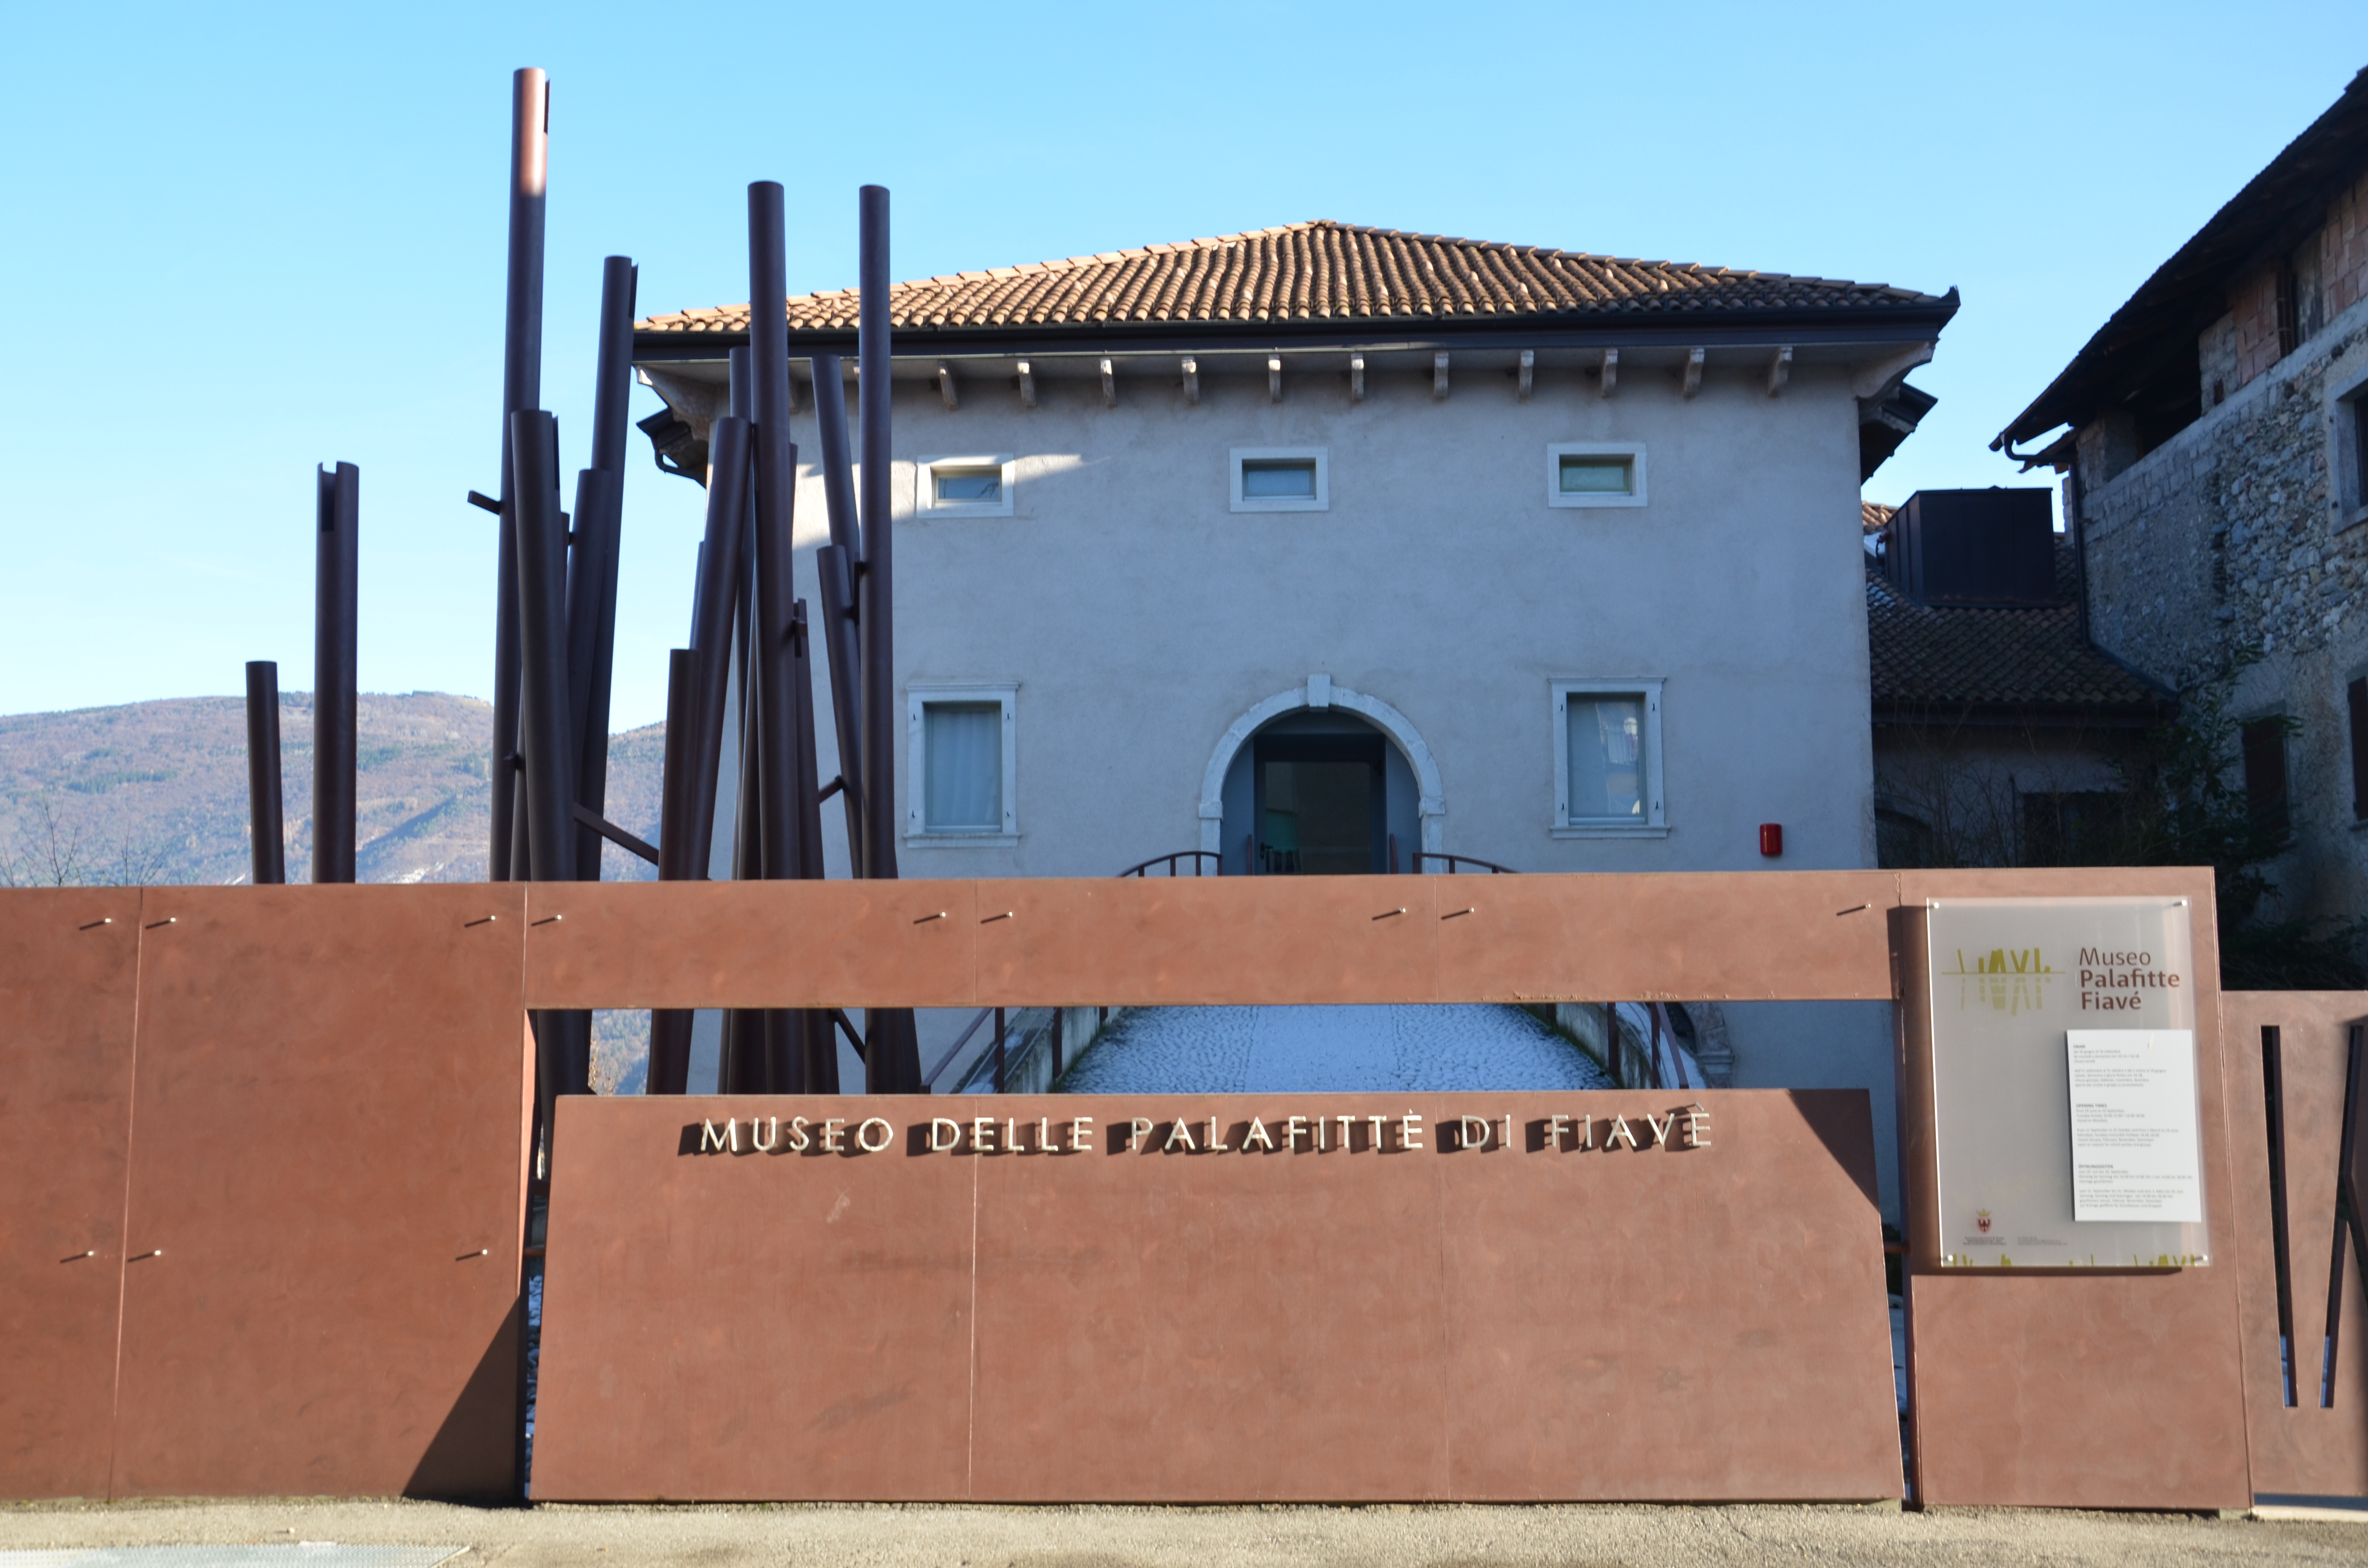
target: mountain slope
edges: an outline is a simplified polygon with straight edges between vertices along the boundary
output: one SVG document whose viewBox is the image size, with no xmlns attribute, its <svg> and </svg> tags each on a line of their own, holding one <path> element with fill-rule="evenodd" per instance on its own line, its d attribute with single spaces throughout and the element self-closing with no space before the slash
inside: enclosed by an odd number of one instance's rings
<svg viewBox="0 0 2368 1568">
<path fill-rule="evenodd" d="M 249 876 L 247 771 L 241 698 L 173 699 L 61 712 L 0 717 L 0 885 L 73 883 L 231 883 Z M 360 696 L 358 754 L 358 876 L 373 882 L 483 881 L 487 868 L 489 705 L 478 699 L 434 693 Z M 310 881 L 313 714 L 309 693 L 282 693 L 280 711 L 284 822 L 290 881 Z M 608 815 L 644 839 L 656 839 L 663 724 L 611 736 Z M 603 854 L 605 878 L 647 876 L 643 863 L 609 846 Z"/>
</svg>

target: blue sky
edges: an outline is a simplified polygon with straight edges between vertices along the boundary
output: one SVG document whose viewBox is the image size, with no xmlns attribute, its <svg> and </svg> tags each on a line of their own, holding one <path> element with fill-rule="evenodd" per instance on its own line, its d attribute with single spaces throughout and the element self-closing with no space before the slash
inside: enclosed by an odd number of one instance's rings
<svg viewBox="0 0 2368 1568">
<path fill-rule="evenodd" d="M 583 459 L 600 257 L 620 251 L 640 261 L 643 312 L 745 300 L 744 186 L 769 176 L 789 187 L 793 291 L 854 282 L 856 187 L 892 187 L 900 278 L 1314 219 L 1964 291 L 1964 307 L 1918 381 L 1941 403 L 1867 494 L 2016 481 L 1987 443 L 2148 273 L 2368 64 L 2368 6 L 1886 7 L 1580 6 L 766 6 L 40 7 L 12 0 L 0 70 L 5 287 L 14 371 L 0 389 L 0 714 L 238 690 L 246 658 L 279 658 L 287 687 L 310 685 L 312 465 L 343 458 L 363 468 L 362 687 L 489 694 L 494 525 L 461 498 L 496 486 L 508 73 L 540 63 L 554 81 L 545 384 L 572 472 Z M 684 640 L 699 493 L 652 468 L 638 438 L 628 490 L 615 718 L 620 729 L 662 714 L 666 648 Z"/>
</svg>

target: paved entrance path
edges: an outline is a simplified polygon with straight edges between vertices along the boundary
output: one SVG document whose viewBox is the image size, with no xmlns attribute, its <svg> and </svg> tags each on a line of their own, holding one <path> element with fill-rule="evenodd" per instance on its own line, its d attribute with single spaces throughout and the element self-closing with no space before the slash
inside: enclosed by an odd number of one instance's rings
<svg viewBox="0 0 2368 1568">
<path fill-rule="evenodd" d="M 1133 1010 L 1112 1023 L 1062 1080 L 1067 1092 L 1097 1094 L 1177 1094 L 1508 1091 L 1604 1088 L 1611 1081 L 1585 1052 L 1520 1008 L 1495 1005 L 1423 1005 L 1416 1006 L 1169 1006 Z"/>
<path fill-rule="evenodd" d="M 1529 1506 L 1525 1507 L 1016 1508 L 855 1506 L 478 1509 L 402 1502 L 0 1506 L 0 1549 L 45 1550 L 101 1545 L 318 1541 L 464 1545 L 472 1551 L 445 1568 L 593 1564 L 602 1568 L 912 1565 L 916 1568 L 1597 1568 L 1600 1565 L 1864 1563 L 2110 1565 L 2120 1568 L 2158 1565 L 2368 1563 L 2368 1524 L 2270 1521 L 2139 1515 L 1953 1510 L 1925 1514 L 1765 1506 L 1709 1508 Z"/>
</svg>

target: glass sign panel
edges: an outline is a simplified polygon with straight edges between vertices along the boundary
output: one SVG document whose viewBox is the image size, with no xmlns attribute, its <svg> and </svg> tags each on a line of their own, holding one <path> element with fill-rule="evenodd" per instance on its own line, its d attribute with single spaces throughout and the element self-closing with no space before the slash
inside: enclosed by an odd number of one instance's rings
<svg viewBox="0 0 2368 1568">
<path fill-rule="evenodd" d="M 2179 898 L 1935 899 L 1927 903 L 1937 1173 L 1938 1254 L 1948 1267 L 2188 1267 L 2211 1260 L 2203 1199 L 2190 905 Z"/>
</svg>

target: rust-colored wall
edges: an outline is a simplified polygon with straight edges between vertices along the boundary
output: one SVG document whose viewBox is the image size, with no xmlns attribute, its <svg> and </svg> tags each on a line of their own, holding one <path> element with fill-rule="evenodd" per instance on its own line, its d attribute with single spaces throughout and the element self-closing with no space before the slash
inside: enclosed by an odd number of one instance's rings
<svg viewBox="0 0 2368 1568">
<path fill-rule="evenodd" d="M 897 1099 L 567 1100 L 560 1108 L 534 1483 L 537 1498 L 966 1498 L 1007 1500 L 1896 1497 L 1900 1486 L 1868 1112 L 1861 1093 L 1707 1093 L 1709 1149 L 1544 1153 L 1545 1116 L 1667 1113 L 1683 1098 L 1645 1094 Z M 1422 1115 L 1421 1152 L 1349 1151 L 1275 1153 L 1125 1152 L 1124 1117 L 1219 1126 L 1239 1146 L 1250 1119 L 1332 1113 L 1396 1118 Z M 762 1114 L 888 1118 L 897 1141 L 881 1154 L 697 1153 L 700 1119 Z M 1032 1146 L 1043 1118 L 1064 1145 L 1071 1117 L 1095 1117 L 1087 1153 L 921 1153 L 915 1126 L 929 1115 L 1009 1117 Z M 1463 1113 L 1514 1117 L 1515 1149 L 1443 1149 L 1442 1120 Z"/>
<path fill-rule="evenodd" d="M 2350 1024 L 2368 1018 L 2368 994 L 2231 993 L 2222 999 L 2223 1036 L 2239 1222 L 2235 1252 L 2242 1300 L 2243 1361 L 2253 1490 L 2263 1494 L 2368 1495 L 2368 1302 L 2361 1285 L 2361 1259 L 2347 1246 L 2333 1404 L 2322 1405 L 2321 1385 Z M 2261 1032 L 2266 1024 L 2280 1028 L 2296 1404 L 2286 1406 L 2280 1362 Z"/>
<path fill-rule="evenodd" d="M 516 987 L 523 901 L 516 888 L 429 887 L 152 889 L 143 896 L 139 1039 L 114 1494 L 498 1494 L 514 1492 L 519 1278 L 530 1067 Z"/>
<path fill-rule="evenodd" d="M 133 1004 L 140 895 L 136 890 L 23 890 L 0 898 L 0 1497 L 104 1496 L 107 1491 L 115 1381 L 115 1334 L 121 1282 L 125 1153 L 132 1076 Z"/>
<path fill-rule="evenodd" d="M 1898 889 L 1893 873 L 1771 873 L 1627 876 L 1061 879 L 879 883 L 566 883 L 533 885 L 525 987 L 530 1006 L 1140 1005 L 1634 999 L 1886 999 L 1892 994 L 1884 921 Z"/>
<path fill-rule="evenodd" d="M 1911 1241 L 1934 1209 L 1930 998 L 1919 906 L 1926 896 L 2029 896 L 2051 891 L 2093 894 L 2169 892 L 2193 899 L 2196 1039 L 2206 1201 L 2217 1256 L 2210 1267 L 2164 1272 L 1941 1269 L 1930 1256 L 1929 1233 L 1908 1262 L 1909 1369 L 1918 1495 L 1925 1503 L 2092 1507 L 2242 1508 L 2251 1504 L 2237 1324 L 2238 1236 L 2247 1221 L 2235 1206 L 2221 1049 L 2217 951 L 2208 872 L 2117 870 L 2047 886 L 2019 873 L 1903 874 L 1903 907 L 1893 919 L 1901 972 L 1899 1108 L 1903 1176 Z"/>
<path fill-rule="evenodd" d="M 5 1494 L 500 1492 L 508 1485 L 527 1078 L 522 1007 L 700 1004 L 1466 1000 L 1657 995 L 1818 998 L 1889 995 L 1892 928 L 1926 897 L 2177 892 L 2195 898 L 2198 971 L 2216 971 L 2206 871 L 2135 871 L 816 884 L 0 891 L 0 1478 Z M 831 1208 L 739 1255 L 698 1202 L 679 1239 L 703 1275 L 650 1281 L 610 1243 L 554 1261 L 555 1348 L 567 1346 L 566 1279 L 616 1271 L 609 1372 L 650 1380 L 701 1462 L 655 1451 L 646 1479 L 627 1483 L 575 1423 L 546 1426 L 547 1480 L 676 1495 L 1042 1495 L 1049 1455 L 1109 1496 L 1135 1483 L 1104 1451 L 1134 1432 L 1127 1403 L 1058 1392 L 1076 1366 L 1171 1391 L 1242 1321 L 1262 1321 L 1270 1344 L 1363 1346 L 1305 1403 L 1292 1357 L 1249 1355 L 1241 1386 L 1173 1414 L 1183 1485 L 1217 1495 L 1241 1479 L 1228 1430 L 1319 1453 L 1338 1420 L 1372 1458 L 1367 1495 L 1708 1495 L 1795 1428 L 1748 1390 L 1837 1359 L 1822 1351 L 1750 1362 L 1731 1333 L 1718 1364 L 1655 1360 L 1659 1325 L 1730 1309 L 1708 1286 L 1785 1258 L 1796 1190 L 1813 1206 L 1850 1153 L 1773 1171 L 1713 1206 L 1665 1209 L 1700 1184 L 1659 1182 L 1611 1204 L 1617 1163 L 1543 1165 L 1535 1181 L 1461 1183 L 1495 1156 L 1385 1159 L 1379 1187 L 1287 1156 L 1281 1180 L 1233 1191 L 1256 1167 L 1203 1156 L 1190 1176 L 1218 1199 L 1178 1209 L 1114 1156 L 1082 1181 L 1059 1160 L 939 1158 L 890 1192 L 879 1159 L 832 1164 Z M 1932 1501 L 2234 1507 L 2248 1494 L 2244 1410 L 2252 1401 L 2252 1484 L 2266 1492 L 2368 1490 L 2368 1308 L 2347 1281 L 2347 1346 L 2335 1412 L 2275 1407 L 2258 1057 L 2259 1000 L 2230 999 L 2230 1053 L 2202 996 L 2207 1176 L 2219 1262 L 2175 1276 L 1914 1278 L 1915 1370 L 1925 1495 Z M 2323 1306 L 2343 998 L 2279 998 L 2287 1035 L 2297 1322 L 2308 1374 Z M 1436 1394 L 1389 1342 L 1383 1293 L 1442 1335 Z M 655 1189 L 615 1199 L 643 1216 L 732 1175 L 726 1161 L 651 1166 Z M 673 1313 L 712 1288 L 781 1306 L 694 1339 Z M 760 1388 L 735 1375 L 792 1332 L 853 1346 L 852 1360 L 802 1359 Z M 622 1178 L 563 1142 L 562 1228 Z M 1041 1316 L 1088 1298 L 1100 1308 L 1033 1371 L 1012 1359 Z M 1290 1454 L 1254 1494 L 1325 1494 L 1315 1460 Z M 570 1102 L 567 1121 L 681 1114 L 684 1102 Z M 808 1245 L 847 1266 L 797 1278 L 763 1270 Z M 581 1341 L 552 1398 L 586 1400 Z M 1911 1117 L 1901 1142 L 1912 1203 L 1923 1133 Z M 1581 1304 L 1573 1340 L 1531 1302 Z M 1821 1471 L 1772 1490 L 1853 1494 Z M 1776 1240 L 1750 1244 L 1732 1216 L 1765 1211 Z M 1603 1443 L 1581 1487 L 1559 1456 Z M 766 1189 L 813 1162 L 764 1162 Z M 1461 1296 L 1463 1274 L 1511 1283 Z M 1417 1272 L 1403 1238 L 1433 1238 Z"/>
</svg>

